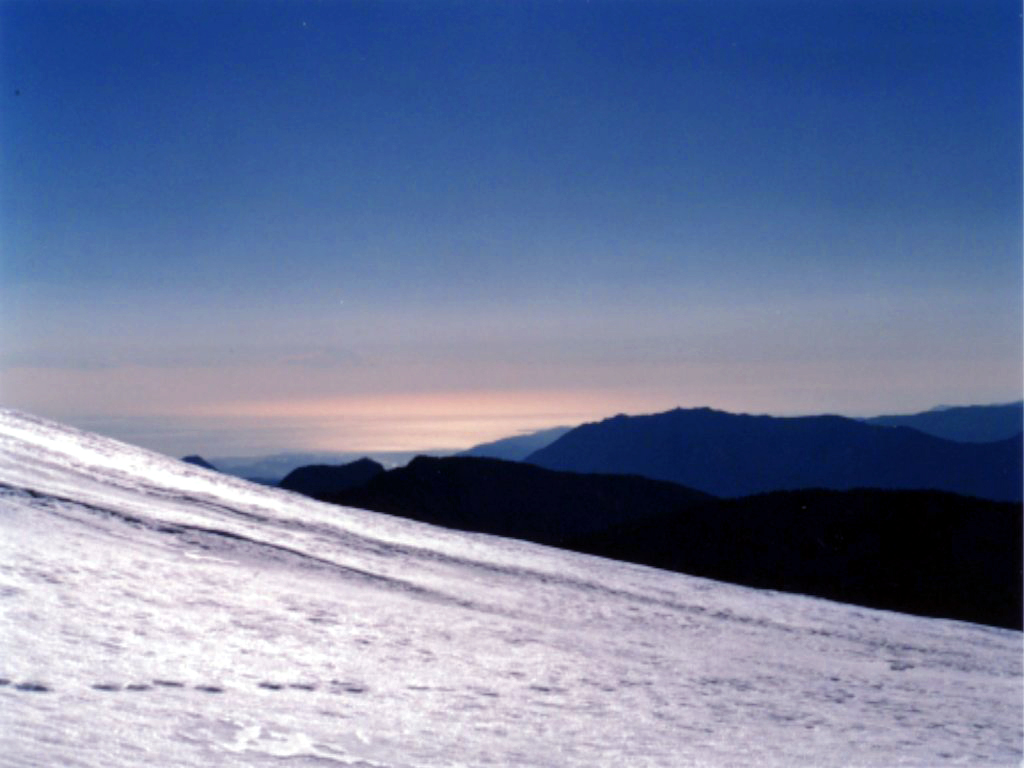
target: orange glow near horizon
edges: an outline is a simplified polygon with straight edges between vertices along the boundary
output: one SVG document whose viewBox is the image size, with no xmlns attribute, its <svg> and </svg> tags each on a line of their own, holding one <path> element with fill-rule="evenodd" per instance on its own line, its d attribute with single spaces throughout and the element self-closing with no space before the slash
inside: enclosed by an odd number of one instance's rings
<svg viewBox="0 0 1024 768">
<path fill-rule="evenodd" d="M 309 399 L 250 401 L 205 406 L 189 414 L 215 420 L 291 424 L 304 435 L 304 441 L 308 449 L 358 451 L 406 451 L 465 448 L 478 443 L 560 425 L 572 426 L 586 421 L 604 418 L 624 409 L 622 393 L 596 392 L 534 391 L 521 392 L 461 392 L 343 396 Z M 648 398 L 626 398 L 636 400 L 635 407 L 643 411 L 657 410 L 661 406 Z"/>
</svg>

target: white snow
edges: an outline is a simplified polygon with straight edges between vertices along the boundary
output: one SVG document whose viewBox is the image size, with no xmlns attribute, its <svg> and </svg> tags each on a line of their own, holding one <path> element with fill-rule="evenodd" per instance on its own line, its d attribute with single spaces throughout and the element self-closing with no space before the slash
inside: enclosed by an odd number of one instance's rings
<svg viewBox="0 0 1024 768">
<path fill-rule="evenodd" d="M 459 533 L 367 512 L 318 504 L 15 412 L 0 414 L 0 765 L 131 766 L 283 765 L 294 766 L 771 766 L 1020 765 L 1023 741 L 1022 633 L 864 609 L 805 597 L 742 588 L 493 537 Z"/>
</svg>

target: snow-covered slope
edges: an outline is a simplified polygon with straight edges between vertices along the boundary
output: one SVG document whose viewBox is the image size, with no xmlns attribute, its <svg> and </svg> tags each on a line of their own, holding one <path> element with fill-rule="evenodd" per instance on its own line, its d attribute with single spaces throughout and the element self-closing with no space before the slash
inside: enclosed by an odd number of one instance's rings
<svg viewBox="0 0 1024 768">
<path fill-rule="evenodd" d="M 0 413 L 0 764 L 86 766 L 267 765 L 367 766 L 1018 765 L 1022 756 L 1021 633 L 856 608 L 803 597 L 747 589 L 491 537 L 458 533 L 362 511 L 326 506 L 17 413 Z"/>
</svg>

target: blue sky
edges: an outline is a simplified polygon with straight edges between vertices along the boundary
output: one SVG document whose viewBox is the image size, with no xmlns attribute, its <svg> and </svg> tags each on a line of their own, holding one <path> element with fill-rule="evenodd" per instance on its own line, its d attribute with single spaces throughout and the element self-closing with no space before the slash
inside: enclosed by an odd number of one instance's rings
<svg viewBox="0 0 1024 768">
<path fill-rule="evenodd" d="M 526 429 L 670 407 L 710 405 L 737 411 L 867 414 L 1020 398 L 1022 369 L 1021 26 L 1019 3 L 916 1 L 721 2 L 291 2 L 0 2 L 0 402 L 171 452 L 252 453 L 297 449 L 412 449 L 465 445 Z"/>
</svg>

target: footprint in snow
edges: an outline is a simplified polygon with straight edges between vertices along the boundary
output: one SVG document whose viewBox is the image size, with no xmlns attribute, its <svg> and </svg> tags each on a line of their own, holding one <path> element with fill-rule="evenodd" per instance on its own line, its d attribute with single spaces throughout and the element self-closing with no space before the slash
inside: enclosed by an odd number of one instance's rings
<svg viewBox="0 0 1024 768">
<path fill-rule="evenodd" d="M 29 681 L 29 682 L 18 683 L 13 687 L 17 690 L 25 692 L 50 692 L 52 688 L 42 683 Z"/>
</svg>

